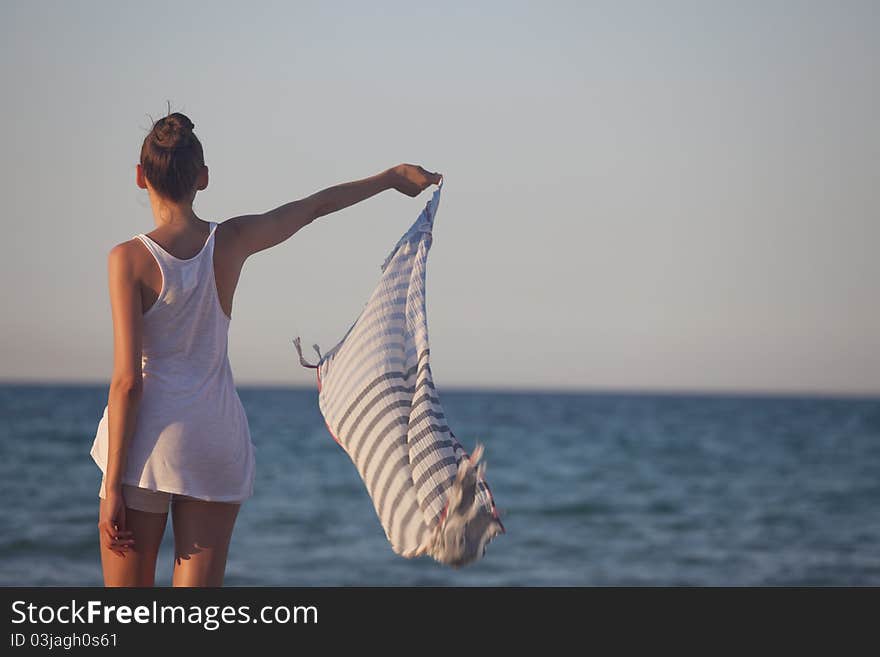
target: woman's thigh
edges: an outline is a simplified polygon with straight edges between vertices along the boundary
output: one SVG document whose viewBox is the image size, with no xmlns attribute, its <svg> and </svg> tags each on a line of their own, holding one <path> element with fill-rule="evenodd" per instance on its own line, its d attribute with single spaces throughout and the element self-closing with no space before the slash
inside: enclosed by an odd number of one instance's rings
<svg viewBox="0 0 880 657">
<path fill-rule="evenodd" d="M 155 513 L 126 508 L 125 517 L 126 529 L 132 531 L 133 545 L 123 557 L 109 549 L 103 540 L 99 540 L 103 573 L 105 586 L 112 587 L 120 586 L 141 587 L 149 587 L 154 585 L 157 556 L 167 522 L 168 513 Z"/>
<path fill-rule="evenodd" d="M 175 497 L 172 503 L 172 518 L 175 546 L 175 560 L 172 582 L 173 586 L 222 586 L 231 536 L 240 506 L 236 503 L 215 502 Z"/>
</svg>

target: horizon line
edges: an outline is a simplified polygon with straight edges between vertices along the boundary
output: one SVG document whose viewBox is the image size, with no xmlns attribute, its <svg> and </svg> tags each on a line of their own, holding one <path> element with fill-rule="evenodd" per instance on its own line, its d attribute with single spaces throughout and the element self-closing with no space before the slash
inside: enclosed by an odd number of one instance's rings
<svg viewBox="0 0 880 657">
<path fill-rule="evenodd" d="M 519 394 L 605 396 L 613 395 L 636 396 L 703 397 L 807 398 L 880 400 L 880 391 L 859 391 L 740 388 L 657 388 L 637 386 L 629 387 L 600 386 L 564 387 L 541 386 L 537 387 L 523 386 L 445 384 L 442 391 L 452 393 L 482 393 Z M 43 387 L 78 387 L 109 386 L 109 381 L 85 379 L 79 380 L 24 379 L 0 378 L 0 386 Z M 270 381 L 266 382 L 235 382 L 236 389 L 262 389 L 317 390 L 316 385 Z"/>
</svg>

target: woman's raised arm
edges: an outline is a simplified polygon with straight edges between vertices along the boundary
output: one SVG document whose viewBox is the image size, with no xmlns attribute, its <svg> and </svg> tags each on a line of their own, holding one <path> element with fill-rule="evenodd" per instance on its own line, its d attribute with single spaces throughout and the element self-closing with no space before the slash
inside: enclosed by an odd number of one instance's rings
<svg viewBox="0 0 880 657">
<path fill-rule="evenodd" d="M 302 199 L 290 202 L 262 214 L 244 215 L 227 220 L 224 224 L 229 224 L 236 236 L 236 246 L 242 261 L 254 253 L 267 249 L 284 241 L 317 218 L 335 212 L 371 197 L 387 189 L 395 189 L 414 198 L 431 184 L 438 184 L 442 178 L 441 174 L 429 172 L 417 165 L 400 164 L 372 176 L 358 180 L 339 184 L 322 190 Z"/>
</svg>

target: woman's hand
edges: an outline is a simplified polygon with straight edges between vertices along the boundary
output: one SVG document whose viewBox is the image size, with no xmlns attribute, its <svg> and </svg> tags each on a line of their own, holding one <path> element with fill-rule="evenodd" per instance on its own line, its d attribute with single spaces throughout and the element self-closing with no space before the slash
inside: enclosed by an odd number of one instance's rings
<svg viewBox="0 0 880 657">
<path fill-rule="evenodd" d="M 125 505 L 121 490 L 107 490 L 105 498 L 101 499 L 99 515 L 99 529 L 102 544 L 108 549 L 123 557 L 134 543 L 131 531 L 126 530 Z"/>
<path fill-rule="evenodd" d="M 390 169 L 391 183 L 393 188 L 411 197 L 415 197 L 431 184 L 439 184 L 442 178 L 442 174 L 429 172 L 422 167 L 417 165 L 407 164 L 401 164 Z"/>
</svg>

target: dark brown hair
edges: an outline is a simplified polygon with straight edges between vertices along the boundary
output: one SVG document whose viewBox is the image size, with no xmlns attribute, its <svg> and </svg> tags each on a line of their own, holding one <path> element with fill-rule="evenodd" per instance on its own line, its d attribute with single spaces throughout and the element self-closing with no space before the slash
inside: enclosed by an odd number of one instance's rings
<svg viewBox="0 0 880 657">
<path fill-rule="evenodd" d="M 193 191 L 199 173 L 204 164 L 204 157 L 201 143 L 193 132 L 194 124 L 186 115 L 175 111 L 157 120 L 144 140 L 141 151 L 140 162 L 146 177 L 154 189 L 160 196 L 175 202 L 186 200 Z"/>
</svg>

